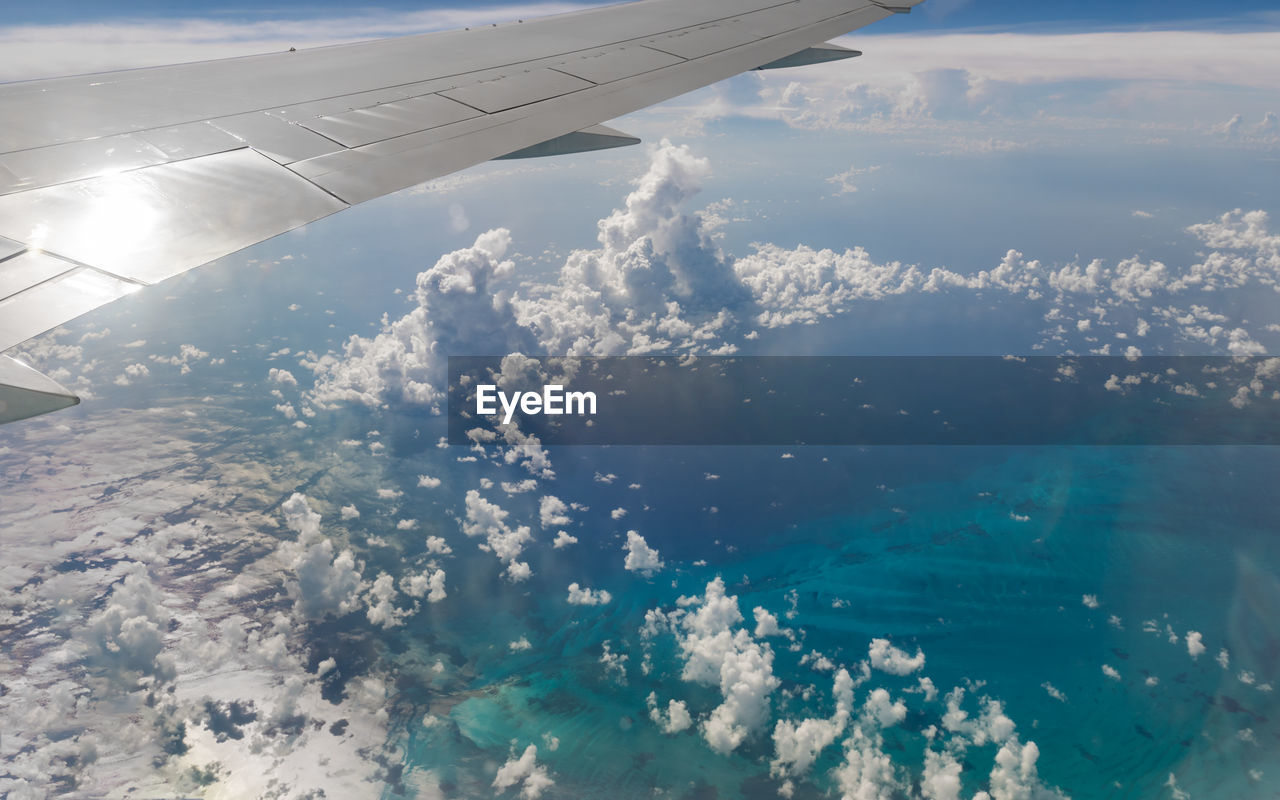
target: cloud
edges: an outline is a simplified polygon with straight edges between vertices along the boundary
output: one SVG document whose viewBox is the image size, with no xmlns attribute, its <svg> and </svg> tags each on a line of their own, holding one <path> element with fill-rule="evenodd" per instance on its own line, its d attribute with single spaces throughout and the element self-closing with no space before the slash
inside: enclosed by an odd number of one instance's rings
<svg viewBox="0 0 1280 800">
<path fill-rule="evenodd" d="M 299 493 L 295 493 L 280 506 L 287 526 L 299 535 L 296 541 L 283 543 L 280 548 L 281 555 L 295 577 L 288 585 L 297 612 L 307 619 L 317 619 L 331 615 L 344 615 L 360 606 L 361 568 L 350 549 L 344 549 L 335 555 L 334 543 L 322 534 L 320 527 L 321 517 L 311 509 L 307 497 Z"/>
<path fill-rule="evenodd" d="M 925 764 L 920 783 L 921 794 L 924 800 L 960 800 L 962 766 L 951 753 L 945 751 L 939 752 L 928 748 L 925 752 Z"/>
<path fill-rule="evenodd" d="M 684 701 L 670 700 L 665 712 L 658 707 L 656 694 L 651 691 L 646 700 L 649 710 L 649 715 L 652 721 L 659 726 L 664 733 L 671 734 L 679 733 L 693 726 L 693 720 Z"/>
<path fill-rule="evenodd" d="M 296 387 L 298 385 L 296 377 L 290 371 L 273 367 L 269 369 L 268 378 L 269 382 L 277 383 L 283 385 Z"/>
<path fill-rule="evenodd" d="M 538 436 L 522 433 L 516 425 L 503 426 L 501 442 L 506 448 L 500 450 L 503 462 L 507 464 L 521 464 L 531 473 L 546 480 L 556 477 L 548 454 L 542 447 Z"/>
<path fill-rule="evenodd" d="M 696 736 L 720 743 L 720 747 L 728 749 L 739 736 L 744 736 L 734 752 L 746 752 L 756 759 L 769 748 L 769 760 L 783 754 L 775 751 L 769 735 L 777 729 L 773 706 L 789 710 L 793 705 L 808 701 L 808 697 L 800 699 L 804 687 L 788 685 L 785 693 L 781 692 L 781 684 L 769 690 L 773 675 L 772 664 L 765 654 L 773 655 L 760 635 L 776 635 L 777 617 L 758 605 L 749 615 L 743 612 L 754 604 L 740 606 L 737 598 L 727 598 L 723 582 L 717 587 L 709 586 L 703 596 L 684 603 L 670 613 L 676 618 L 667 629 L 675 641 L 673 647 L 679 659 L 674 667 L 680 680 L 684 679 L 685 662 L 705 657 L 712 660 L 714 669 L 709 670 L 702 687 L 687 686 L 691 697 L 672 695 L 668 689 L 658 684 L 652 687 L 658 689 L 648 710 L 658 710 L 659 718 L 653 723 L 663 729 L 696 731 Z M 811 711 L 789 720 L 796 737 L 793 749 L 784 751 L 789 770 L 799 770 L 801 764 L 807 762 L 809 771 L 813 771 L 820 762 L 841 760 L 846 779 L 854 781 L 853 772 L 844 761 L 850 760 L 843 751 L 833 752 L 843 736 L 853 737 L 858 755 L 857 785 L 883 786 L 885 781 L 874 778 L 878 765 L 881 777 L 897 775 L 905 786 L 909 787 L 906 767 L 893 768 L 892 764 L 877 764 L 876 753 L 887 755 L 885 746 L 876 739 L 881 717 L 891 722 L 897 713 L 894 709 L 903 704 L 886 693 L 882 696 L 869 691 L 865 702 L 856 707 L 858 712 L 870 712 L 870 719 L 865 719 L 860 715 L 854 720 L 852 711 L 846 715 L 844 708 L 854 709 L 852 687 L 847 692 L 841 688 L 841 671 L 837 669 L 831 695 L 827 695 L 820 687 L 813 690 L 816 703 L 827 707 Z M 311 637 L 301 640 L 295 639 L 299 621 L 281 614 L 273 624 L 269 612 L 264 612 L 251 621 L 239 616 L 230 620 L 220 645 L 230 640 L 236 631 L 247 640 L 244 647 L 254 652 L 256 663 L 284 664 L 301 653 L 304 659 L 323 660 L 331 665 L 325 672 L 325 683 L 348 681 L 348 695 L 354 701 L 370 706 L 371 712 L 394 715 L 399 713 L 387 692 L 392 688 L 394 672 L 376 676 L 376 680 L 365 681 L 362 676 L 353 679 L 350 673 L 361 667 L 341 657 L 341 650 L 324 649 L 325 644 Z M 314 677 L 320 669 L 317 663 L 311 667 L 313 677 L 302 676 L 309 687 L 297 702 L 289 699 L 295 689 L 281 685 L 280 691 L 270 689 L 277 673 L 238 669 L 236 685 L 248 693 L 242 696 L 261 698 L 258 712 L 263 720 L 278 719 L 285 720 L 290 715 L 303 715 L 309 720 L 302 735 L 316 742 L 332 742 L 334 752 L 357 749 L 345 736 L 337 737 L 325 730 L 310 734 L 311 724 L 321 720 L 352 719 L 352 727 L 356 725 L 355 717 L 348 717 L 349 705 L 330 707 L 318 699 L 314 710 L 306 705 L 305 694 L 315 690 L 320 682 Z M 353 614 L 349 622 L 357 626 L 377 625 L 397 618 L 407 610 L 410 598 L 421 600 L 423 591 L 430 592 L 429 585 L 435 580 L 436 570 L 434 566 L 406 568 L 401 571 L 390 569 L 393 560 L 385 563 L 395 581 L 392 586 L 387 576 L 375 570 L 369 573 L 371 580 L 360 589 L 361 601 L 368 609 L 375 609 L 372 623 L 366 623 L 366 613 Z M 304 762 L 301 769 L 315 771 L 317 781 L 324 781 L 326 768 L 318 757 L 323 751 L 319 743 L 308 749 L 300 748 L 288 757 L 277 740 L 270 740 L 262 758 L 253 760 L 228 757 L 227 750 L 204 749 L 204 740 L 199 740 L 199 760 L 193 763 L 204 765 L 217 760 L 228 766 L 224 786 L 230 782 L 230 776 L 246 779 L 248 775 L 291 775 L 298 761 Z M 300 528 L 319 533 L 325 532 L 322 519 L 309 508 L 317 501 L 291 498 L 280 511 L 295 531 Z M 191 606 L 191 611 L 178 611 L 186 605 L 169 601 L 175 612 L 192 615 L 183 618 L 179 635 L 171 638 L 184 640 L 198 635 L 199 623 L 197 619 L 213 609 L 212 601 L 217 593 L 217 587 L 205 597 L 207 583 L 202 581 L 199 587 L 199 611 L 195 614 L 196 606 Z M 837 717 L 848 719 L 842 732 L 821 748 L 816 745 L 822 740 L 809 738 L 809 733 L 816 733 L 821 729 L 815 725 L 805 726 L 805 718 L 813 718 L 817 723 L 830 722 Z M 245 583 L 241 595 L 249 604 L 240 603 L 246 612 L 251 612 L 259 605 L 256 601 L 256 583 Z M 508 530 L 515 527 L 512 516 L 502 508 L 489 509 L 490 516 Z M 494 789 L 494 795 L 501 791 L 513 794 L 521 792 L 525 784 L 523 779 L 515 779 L 510 785 Z M 986 713 L 975 722 L 993 730 L 997 728 L 997 714 Z M 270 574 L 258 577 L 276 578 L 281 560 L 273 554 L 269 562 Z M 893 732 L 895 746 L 916 729 L 914 725 Z M 695 649 L 686 654 L 680 643 L 690 638 L 692 633 L 699 637 Z M 256 741 L 261 746 L 260 730 L 247 729 L 245 743 Z M 756 717 L 760 722 L 751 723 L 753 709 L 757 709 L 762 697 L 766 709 Z M 504 756 L 499 755 L 484 780 L 493 779 L 496 765 L 504 763 Z M 658 682 L 663 679 L 662 668 L 666 665 L 659 662 L 657 674 L 645 680 Z M 206 660 L 222 668 L 239 664 L 211 658 Z M 507 762 L 521 762 L 523 751 L 517 747 Z M 286 758 L 279 768 L 271 766 L 270 760 L 279 756 Z M 614 663 L 621 664 L 626 652 L 613 652 Z M 190 737 L 206 729 L 197 724 L 190 726 Z M 224 686 L 218 682 L 195 683 L 195 687 Z M 338 526 L 329 534 L 345 535 L 345 526 Z M 262 493 L 267 500 L 273 502 L 269 484 Z M 859 735 L 848 732 L 851 724 L 861 728 Z M 805 753 L 814 749 L 818 754 L 809 762 Z M 908 743 L 906 752 L 919 752 L 914 743 Z M 273 541 L 275 532 L 262 534 L 264 540 Z M 219 696 L 219 702 L 238 699 L 234 696 Z M 717 714 L 711 709 L 717 703 L 725 708 Z M 618 670 L 605 664 L 611 678 Z M 445 581 L 442 572 L 439 576 L 439 586 L 443 590 Z M 211 514 L 208 520 L 215 525 L 219 515 Z M 168 626 L 157 621 L 157 627 L 164 633 Z M 902 694 L 907 703 L 913 703 L 913 696 Z M 530 632 L 522 641 L 529 642 L 535 637 Z M 966 760 L 977 761 L 975 754 L 971 751 Z M 721 645 L 724 651 L 719 657 L 714 650 Z M 50 702 L 50 708 L 61 710 L 62 706 Z M 335 540 L 335 550 L 343 549 L 339 540 Z M 914 684 L 919 673 L 906 679 Z M 158 599 L 154 605 L 162 609 L 164 604 Z M 185 550 L 184 540 L 174 542 Z M 361 773 L 359 779 L 353 779 L 358 785 L 366 773 Z M 554 792 L 553 788 L 543 792 L 543 797 Z M 375 739 L 375 743 L 387 737 L 384 728 L 381 739 Z M 270 502 L 262 502 L 261 507 L 270 508 Z M 187 742 L 194 745 L 198 741 L 191 737 Z M 392 516 L 383 521 L 390 523 L 395 522 Z M 346 487 L 353 493 L 360 487 Z M 336 508 L 337 504 L 330 497 L 331 507 Z M 243 520 L 236 519 L 236 525 L 243 526 Z M 377 781 L 372 781 L 367 785 L 383 785 Z M 638 661 L 638 656 L 632 651 L 631 658 Z M 661 704 L 656 700 L 659 695 L 664 696 Z M 536 733 L 528 735 L 540 742 Z M 834 710 L 828 705 L 832 700 L 835 704 Z M 150 769 L 151 760 L 146 758 L 146 764 Z M 675 617 L 678 611 L 689 612 Z M 297 683 L 289 683 L 289 687 L 298 687 Z M 990 716 L 991 723 L 981 721 Z M 319 652 L 312 649 L 317 646 L 322 648 Z M 694 743 L 691 738 L 688 743 L 691 747 Z M 512 772 L 524 771 L 521 767 Z M 181 762 L 182 767 L 191 762 Z M 743 735 L 742 730 L 752 731 Z M 763 622 L 765 630 L 759 630 Z M 328 661 L 336 654 L 336 660 Z M 626 666 L 638 666 L 629 662 Z M 979 782 L 983 776 L 975 776 Z M 180 686 L 179 693 L 186 690 Z M 368 488 L 361 490 L 368 494 Z"/>
<path fill-rule="evenodd" d="M 281 486 L 308 484 L 308 468 L 293 463 L 265 464 L 250 450 L 275 450 L 274 433 L 252 436 L 254 448 L 238 447 L 239 432 L 205 413 L 210 401 L 194 399 L 169 409 L 125 410 L 78 425 L 75 439 L 51 446 L 38 495 L 27 495 L 33 516 L 48 517 L 47 508 L 63 508 L 56 537 L 41 539 L 38 547 L 9 535 L 2 546 L 10 574 L 44 574 L 5 603 L 6 624 L 45 631 L 21 641 L 22 681 L 6 680 L 6 764 L 0 795 L 41 797 L 59 787 L 88 796 L 121 795 L 144 783 L 167 795 L 190 795 L 192 770 L 220 762 L 204 792 L 254 796 L 276 793 L 357 795 L 377 780 L 388 739 L 385 691 L 377 705 L 364 706 L 363 673 L 383 665 L 336 660 L 324 683 L 348 691 L 325 700 L 316 670 L 340 644 L 314 639 L 303 610 L 314 597 L 299 585 L 296 557 L 314 556 L 327 532 L 305 499 L 280 494 Z M 190 460 L 190 447 L 201 440 L 226 443 L 218 458 Z M 97 473 L 82 475 L 68 448 L 93 452 Z M 129 488 L 115 495 L 83 491 L 99 482 L 98 472 Z M 312 732 L 312 723 L 347 720 L 342 733 Z M 368 629 L 364 614 L 353 614 L 334 629 Z M 52 569 L 83 560 L 87 570 Z M 292 599 L 276 597 L 283 585 Z M 349 607 L 361 611 L 358 594 Z M 366 591 L 357 579 L 348 588 Z M 147 448 L 131 447 L 145 437 Z"/>
<path fill-rule="evenodd" d="M 115 19 L 108 11 L 99 19 L 69 24 L 7 26 L 0 29 L 0 81 L 22 80 L 287 51 L 291 47 L 304 48 L 494 23 L 564 12 L 582 7 L 578 4 L 545 2 L 492 8 L 464 6 L 397 13 L 378 9 L 292 20 L 249 13 L 243 21 L 223 18 L 213 19 L 191 16 L 154 20 Z"/>
<path fill-rule="evenodd" d="M 612 598 L 609 592 L 605 590 L 594 590 L 581 588 L 577 582 L 569 584 L 567 602 L 572 605 L 587 605 L 592 606 L 610 603 Z"/>
<path fill-rule="evenodd" d="M 128 565 L 124 578 L 112 591 L 105 606 L 90 618 L 85 635 L 90 645 L 87 662 L 105 668 L 126 688 L 130 688 L 139 676 L 153 676 L 162 682 L 175 678 L 175 666 L 171 656 L 163 655 L 165 635 L 170 616 L 160 604 L 161 595 L 151 581 L 145 566 L 139 563 Z"/>
<path fill-rule="evenodd" d="M 502 371 L 530 361 L 523 353 L 552 352 L 579 355 L 639 354 L 652 352 L 731 353 L 758 330 L 816 323 L 865 303 L 909 295 L 1001 292 L 1029 303 L 1052 304 L 1046 320 L 1079 319 L 1079 329 L 1046 329 L 1043 340 L 1067 348 L 1069 335 L 1081 340 L 1080 348 L 1098 348 L 1097 339 L 1116 326 L 1106 312 L 1123 308 L 1138 335 L 1151 335 L 1153 314 L 1178 336 L 1235 354 L 1261 353 L 1264 348 L 1243 326 L 1227 326 L 1224 314 L 1209 320 L 1160 302 L 1248 286 L 1280 288 L 1280 235 L 1271 233 L 1265 212 L 1235 210 L 1213 221 L 1189 226 L 1186 233 L 1211 249 L 1188 264 L 1176 265 L 1135 256 L 1110 263 L 1100 259 L 1054 266 L 1009 249 L 990 267 L 967 272 L 874 259 L 866 249 L 855 246 L 840 251 L 759 243 L 739 258 L 721 252 L 708 234 L 711 216 L 682 211 L 710 173 L 710 162 L 665 141 L 652 151 L 649 166 L 621 207 L 599 222 L 598 248 L 572 251 L 552 285 L 516 283 L 509 232 L 501 229 L 482 233 L 471 247 L 449 253 L 417 278 L 416 306 L 402 317 L 385 319 L 382 332 L 371 338 L 352 336 L 341 351 L 303 362 L 317 373 L 309 398 L 317 405 L 410 403 L 441 410 L 444 353 L 481 351 L 507 354 Z M 532 474 L 550 478 L 550 461 L 538 440 L 509 425 L 498 442 L 508 464 L 521 459 Z"/>
<path fill-rule="evenodd" d="M 985 746 L 988 742 L 998 744 L 1008 740 L 1015 732 L 1016 725 L 1004 712 L 1003 705 L 1000 701 L 987 697 L 980 698 L 981 712 L 977 719 L 972 718 L 963 707 L 967 694 L 965 689 L 957 687 L 946 695 L 946 710 L 942 719 L 943 728 L 958 738 L 962 737 L 966 740 L 978 746 Z"/>
<path fill-rule="evenodd" d="M 712 339 L 730 321 L 730 307 L 746 299 L 742 286 L 711 240 L 700 217 L 684 214 L 680 207 L 698 192 L 711 169 L 708 161 L 664 140 L 652 153 L 650 166 L 620 208 L 599 223 L 598 249 L 573 251 L 564 263 L 557 283 L 548 289 L 514 299 L 522 323 L 533 330 L 546 351 L 574 355 L 610 355 L 668 350 L 675 348 L 708 349 L 698 344 Z"/>
<path fill-rule="evenodd" d="M 1187 233 L 1214 249 L 1182 268 L 1134 257 L 1109 265 L 1101 260 L 1053 267 L 1010 249 L 996 267 L 965 275 L 945 268 L 925 269 L 893 262 L 879 264 L 861 247 L 839 253 L 800 246 L 792 250 L 766 244 L 734 262 L 734 270 L 748 287 L 759 310 L 754 322 L 766 329 L 813 322 L 847 311 L 853 304 L 913 293 L 1002 291 L 1030 302 L 1051 298 L 1059 307 L 1055 312 L 1060 319 L 1062 304 L 1086 303 L 1090 313 L 1105 315 L 1107 309 L 1126 307 L 1135 316 L 1136 333 L 1148 336 L 1153 323 L 1135 315 L 1156 298 L 1183 295 L 1204 296 L 1224 290 L 1252 286 L 1273 290 L 1280 286 L 1280 235 L 1270 233 L 1267 213 L 1235 210 L 1212 222 L 1188 226 Z M 1207 315 L 1205 306 L 1193 305 L 1190 313 L 1157 306 L 1155 310 L 1178 335 L 1240 355 L 1261 354 L 1264 348 L 1243 328 L 1220 325 L 1228 319 L 1222 314 Z M 1084 335 L 1094 335 L 1104 317 L 1100 316 L 1081 326 Z M 1202 320 L 1216 324 L 1203 327 Z"/>
<path fill-rule="evenodd" d="M 513 756 L 499 768 L 491 786 L 503 792 L 515 786 L 520 786 L 519 795 L 526 800 L 537 800 L 545 790 L 554 785 L 554 780 L 550 778 L 546 768 L 537 763 L 537 745 L 530 744 L 518 758 Z"/>
<path fill-rule="evenodd" d="M 385 629 L 389 629 L 403 624 L 403 619 L 413 612 L 397 607 L 394 602 L 397 595 L 394 585 L 394 577 L 384 572 L 378 575 L 369 588 L 365 598 L 368 607 L 366 613 L 369 622 Z"/>
<path fill-rule="evenodd" d="M 755 321 L 763 327 L 772 328 L 812 322 L 842 312 L 849 303 L 858 300 L 875 300 L 925 289 L 926 276 L 918 269 L 895 262 L 876 265 L 866 250 L 859 247 L 839 253 L 829 250 L 816 251 L 803 245 L 791 250 L 771 244 L 760 244 L 754 252 L 734 262 L 734 272 L 749 291 L 759 307 Z"/>
<path fill-rule="evenodd" d="M 827 179 L 828 182 L 837 186 L 836 194 L 840 195 L 858 192 L 857 178 L 877 171 L 881 168 L 878 164 L 873 166 L 864 168 L 852 167 L 845 171 Z"/>
<path fill-rule="evenodd" d="M 905 719 L 907 711 L 905 704 L 902 700 L 893 701 L 887 689 L 877 688 L 870 692 L 864 704 L 863 714 L 868 719 L 873 721 L 882 728 L 892 727 Z"/>
<path fill-rule="evenodd" d="M 1186 230 L 1211 248 L 1246 252 L 1252 255 L 1252 262 L 1245 267 L 1261 277 L 1280 269 L 1280 234 L 1274 234 L 1269 231 L 1270 216 L 1264 211 L 1258 210 L 1246 212 L 1239 209 L 1221 215 L 1216 221 L 1191 225 Z M 1214 269 L 1216 259 L 1211 258 L 1198 271 L 1220 275 L 1231 275 Z"/>
<path fill-rule="evenodd" d="M 915 656 L 910 656 L 905 652 L 893 646 L 888 639 L 877 638 L 872 640 L 869 649 L 870 665 L 876 669 L 895 675 L 904 676 L 923 668 L 925 661 L 925 656 L 922 650 L 918 648 Z"/>
<path fill-rule="evenodd" d="M 150 359 L 155 363 L 180 367 L 181 374 L 185 375 L 191 372 L 190 363 L 208 358 L 210 354 L 191 344 L 180 344 L 178 355 L 170 356 L 151 355 Z M 225 359 L 212 359 L 210 363 L 215 364 L 223 363 Z"/>
<path fill-rule="evenodd" d="M 148 367 L 140 363 L 136 363 L 125 367 L 123 372 L 115 378 L 114 383 L 118 386 L 130 386 L 134 380 L 147 377 L 150 373 Z"/>
<path fill-rule="evenodd" d="M 442 482 L 440 478 L 424 475 L 419 475 L 417 481 L 417 486 L 420 488 L 438 488 Z"/>
<path fill-rule="evenodd" d="M 627 571 L 637 572 L 646 577 L 651 577 L 654 572 L 661 570 L 664 566 L 657 550 L 650 547 L 642 536 L 637 531 L 628 531 L 626 543 L 624 547 L 628 552 L 624 560 L 624 566 Z"/>
<path fill-rule="evenodd" d="M 850 800 L 875 800 L 894 796 L 906 790 L 890 757 L 883 750 L 883 739 L 878 733 L 868 734 L 855 728 L 852 735 L 844 742 L 845 754 L 844 762 L 832 773 L 843 798 Z"/>
<path fill-rule="evenodd" d="M 512 582 L 520 582 L 531 576 L 531 570 L 527 563 L 517 561 L 525 545 L 533 539 L 529 526 L 509 527 L 506 522 L 509 513 L 497 505 L 484 499 L 477 490 L 471 489 L 465 495 L 465 519 L 462 525 L 463 532 L 470 537 L 484 537 L 485 541 L 480 548 L 494 553 L 507 567 L 505 573 Z"/>
<path fill-rule="evenodd" d="M 401 586 L 404 592 L 411 597 L 418 598 L 424 598 L 431 603 L 439 602 L 447 597 L 445 586 L 446 574 L 444 569 L 429 569 L 421 573 L 411 575 L 401 580 Z M 446 544 L 444 552 L 449 552 Z"/>
<path fill-rule="evenodd" d="M 768 644 L 755 641 L 748 630 L 737 626 L 743 621 L 736 597 L 725 595 L 723 580 L 717 578 L 707 584 L 703 597 L 688 598 L 688 610 L 673 627 L 684 662 L 681 676 L 683 680 L 718 687 L 723 700 L 700 725 L 704 739 L 717 752 L 728 753 L 738 748 L 751 734 L 762 729 L 768 719 L 771 693 L 781 684 L 772 669 L 774 655 Z"/>
<path fill-rule="evenodd" d="M 994 766 L 990 774 L 990 800 L 1066 800 L 1065 796 L 1056 790 L 1043 786 L 1039 780 L 1037 765 L 1040 750 L 1033 741 L 1021 746 L 1016 737 L 1004 744 L 996 754 Z"/>
<path fill-rule="evenodd" d="M 1202 641 L 1202 637 L 1201 633 L 1194 631 L 1189 631 L 1186 635 L 1185 639 L 1188 652 L 1193 659 L 1197 658 L 1207 650 Z"/>
<path fill-rule="evenodd" d="M 860 35 L 854 45 L 870 52 L 867 58 L 808 67 L 802 76 L 786 71 L 761 75 L 757 97 L 724 98 L 695 112 L 704 120 L 725 116 L 778 120 L 797 128 L 842 130 L 927 137 L 938 153 L 938 142 L 952 141 L 951 152 L 1023 147 L 1040 143 L 1078 141 L 1098 134 L 1146 136 L 1157 126 L 1165 139 L 1178 134 L 1199 136 L 1210 131 L 1198 121 L 1229 107 L 1245 108 L 1256 124 L 1239 121 L 1231 131 L 1238 142 L 1273 148 L 1278 142 L 1270 114 L 1274 101 L 1259 69 L 1262 64 L 1280 70 L 1277 32 L 1119 31 L 1061 34 L 1039 34 L 967 32 L 946 34 Z M 1201 53 L 1213 70 L 1198 70 L 1191 53 Z M 1219 86 L 1233 86 L 1233 103 L 1223 103 Z M 1228 48 L 1240 48 L 1225 59 L 1216 57 Z"/>
<path fill-rule="evenodd" d="M 929 677 L 922 676 L 918 678 L 917 687 L 914 689 L 907 689 L 908 692 L 922 694 L 926 702 L 931 703 L 937 699 L 938 695 L 938 691 L 934 683 Z"/>
<path fill-rule="evenodd" d="M 504 573 L 511 582 L 516 583 L 523 582 L 532 576 L 532 571 L 530 566 L 525 562 L 516 562 L 512 561 L 508 566 Z"/>
<path fill-rule="evenodd" d="M 533 350 L 534 340 L 516 322 L 509 295 L 495 285 L 514 270 L 514 261 L 503 260 L 510 245 L 510 234 L 503 228 L 482 233 L 472 246 L 442 256 L 432 268 L 419 274 L 413 298 L 417 304 L 406 316 L 385 323 L 381 332 L 372 338 L 352 336 L 346 343 L 341 355 L 329 354 L 310 364 L 318 378 L 309 396 L 318 407 L 330 407 L 343 402 L 377 407 L 392 402 L 420 404 L 437 408 L 443 400 L 445 354 L 460 352 L 504 353 Z"/>
<path fill-rule="evenodd" d="M 557 532 L 556 536 L 553 542 L 553 549 L 562 549 L 578 542 L 577 538 L 562 530 Z"/>
<path fill-rule="evenodd" d="M 599 661 L 604 667 L 605 676 L 612 675 L 614 680 L 621 685 L 627 684 L 626 663 L 629 659 L 629 655 L 624 653 L 617 653 L 612 650 L 611 643 L 606 640 L 601 644 L 602 654 Z"/>
<path fill-rule="evenodd" d="M 464 232 L 470 227 L 471 223 L 463 207 L 457 203 L 452 203 L 449 208 L 449 226 L 451 231 L 456 234 Z"/>
<path fill-rule="evenodd" d="M 1213 126 L 1210 131 L 1228 138 L 1234 137 L 1239 133 L 1242 126 L 1242 115 L 1236 114 L 1224 122 Z"/>
<path fill-rule="evenodd" d="M 756 621 L 756 625 L 754 631 L 754 635 L 761 638 L 769 636 L 780 635 L 784 633 L 784 629 L 780 628 L 777 617 L 766 609 L 762 607 L 755 607 L 753 610 L 753 615 Z"/>
<path fill-rule="evenodd" d="M 854 683 L 847 670 L 841 668 L 836 674 L 832 692 L 837 708 L 830 719 L 805 719 L 797 723 L 790 720 L 778 720 L 773 732 L 774 757 L 770 764 L 770 774 L 776 777 L 786 779 L 805 775 L 821 753 L 843 733 L 852 715 Z"/>
<path fill-rule="evenodd" d="M 548 495 L 541 498 L 539 504 L 539 511 L 540 523 L 544 529 L 569 525 L 572 519 L 567 515 L 568 505 L 555 496 Z"/>
</svg>

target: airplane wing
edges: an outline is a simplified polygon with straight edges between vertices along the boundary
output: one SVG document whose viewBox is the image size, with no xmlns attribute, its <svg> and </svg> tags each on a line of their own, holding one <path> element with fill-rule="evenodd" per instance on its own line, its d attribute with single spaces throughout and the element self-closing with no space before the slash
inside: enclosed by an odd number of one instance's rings
<svg viewBox="0 0 1280 800">
<path fill-rule="evenodd" d="M 129 293 L 362 202 L 495 158 L 541 156 L 619 146 L 639 140 L 598 124 L 751 69 L 796 66 L 858 54 L 823 41 L 905 11 L 923 0 L 669 0 L 641 1 L 479 28 L 248 57 L 0 85 L 0 336 L 0 352 Z M 71 405 L 77 398 L 37 372 L 0 355 L 0 424 Z"/>
</svg>

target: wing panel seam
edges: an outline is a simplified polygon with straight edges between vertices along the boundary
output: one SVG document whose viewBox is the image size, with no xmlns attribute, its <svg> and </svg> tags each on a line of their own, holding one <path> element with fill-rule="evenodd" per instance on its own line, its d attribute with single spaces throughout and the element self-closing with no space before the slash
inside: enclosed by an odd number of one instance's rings
<svg viewBox="0 0 1280 800">
<path fill-rule="evenodd" d="M 558 69 L 554 66 L 548 66 L 547 70 L 564 75 L 568 77 L 586 81 L 592 84 L 592 87 L 585 87 L 566 93 L 571 94 L 577 91 L 586 91 L 592 88 L 602 85 L 593 80 L 581 76 L 575 75 L 564 70 Z M 564 66 L 565 64 L 561 63 L 556 66 Z M 543 98 L 546 99 L 555 99 L 553 98 Z M 563 95 L 558 95 L 562 97 Z"/>
<path fill-rule="evenodd" d="M 316 182 L 310 178 L 292 169 L 292 164 L 279 165 L 300 179 L 341 203 L 348 208 L 352 206 L 352 202 L 343 198 L 330 189 Z M 346 152 L 351 152 L 357 148 L 348 148 Z"/>
</svg>

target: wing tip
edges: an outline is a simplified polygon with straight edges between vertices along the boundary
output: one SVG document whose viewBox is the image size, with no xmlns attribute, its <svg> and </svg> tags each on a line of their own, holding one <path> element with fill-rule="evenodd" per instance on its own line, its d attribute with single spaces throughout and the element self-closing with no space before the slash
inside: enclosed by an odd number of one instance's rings
<svg viewBox="0 0 1280 800">
<path fill-rule="evenodd" d="M 77 405 L 81 402 L 80 398 L 50 378 L 22 362 L 8 356 L 0 356 L 0 424 L 20 421 Z"/>
</svg>

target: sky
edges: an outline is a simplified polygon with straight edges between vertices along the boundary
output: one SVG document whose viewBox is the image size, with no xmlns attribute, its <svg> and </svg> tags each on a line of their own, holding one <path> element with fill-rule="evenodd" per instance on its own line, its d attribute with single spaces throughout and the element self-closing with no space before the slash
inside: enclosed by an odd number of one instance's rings
<svg viewBox="0 0 1280 800">
<path fill-rule="evenodd" d="M 3 789 L 30 798 L 49 788 L 239 797 L 324 789 L 347 797 L 538 797 L 697 795 L 862 797 L 897 788 L 941 800 L 988 790 L 994 799 L 1067 796 L 1240 797 L 1280 776 L 1272 750 L 1280 668 L 1265 644 L 1280 619 L 1269 450 L 1109 448 L 917 451 L 799 448 L 549 449 L 519 439 L 477 452 L 438 447 L 441 360 L 446 352 L 493 351 L 898 354 L 1273 354 L 1280 350 L 1280 100 L 1280 34 L 1248 3 L 1211 22 L 1191 3 L 934 3 L 841 41 L 867 53 L 846 63 L 739 77 L 609 123 L 641 137 L 641 146 L 550 161 L 495 162 L 364 204 L 130 296 L 18 350 L 83 396 L 81 406 L 0 431 L 0 621 L 5 622 Z M 110 18 L 55 3 L 30 5 L 0 26 L 0 77 L 6 80 L 302 46 L 530 14 L 530 6 L 387 4 L 382 11 L 289 2 L 267 7 L 112 5 Z M 1230 390 L 1240 404 L 1275 403 L 1278 374 L 1263 369 Z M 1188 374 L 1159 384 L 1185 399 L 1217 380 Z"/>
<path fill-rule="evenodd" d="M 1234 3 L 1220 11 L 1190 0 L 1143 0 L 1126 3 L 1089 0 L 1070 2 L 1021 2 L 1017 0 L 933 0 L 915 11 L 911 18 L 883 23 L 886 31 L 933 30 L 989 26 L 1006 28 L 1026 25 L 1082 28 L 1097 27 L 1159 27 L 1193 21 L 1203 27 L 1205 23 L 1280 25 L 1274 4 L 1261 0 Z M 281 0 L 260 6 L 229 4 L 207 0 L 179 5 L 149 0 L 110 4 L 89 4 L 72 0 L 55 0 L 51 2 L 22 4 L 7 15 L 8 24 L 33 24 L 202 16 L 224 19 L 257 20 L 279 18 L 297 19 L 350 13 L 351 7 L 347 3 Z M 399 0 L 365 5 L 365 13 L 424 11 L 457 7 L 456 3 Z M 498 8 L 515 5 L 501 0 L 482 0 L 467 5 L 471 8 Z"/>
</svg>

